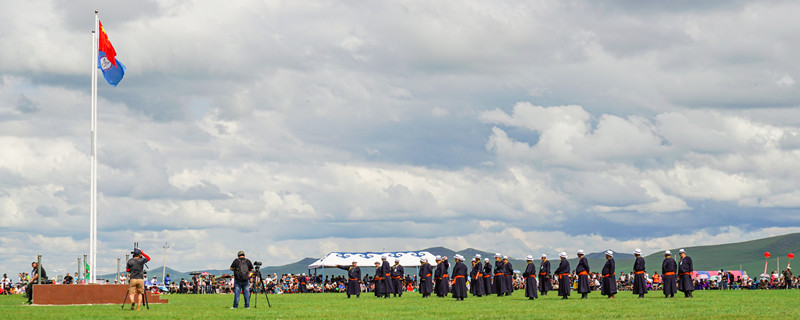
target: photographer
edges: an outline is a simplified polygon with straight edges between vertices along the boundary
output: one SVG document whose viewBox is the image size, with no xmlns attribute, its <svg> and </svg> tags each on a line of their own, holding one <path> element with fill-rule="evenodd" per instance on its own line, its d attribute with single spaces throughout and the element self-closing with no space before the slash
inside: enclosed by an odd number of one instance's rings
<svg viewBox="0 0 800 320">
<path fill-rule="evenodd" d="M 245 304 L 245 308 L 249 309 L 250 300 L 249 283 L 250 272 L 253 270 L 253 265 L 251 261 L 245 258 L 245 253 L 242 251 L 238 251 L 238 258 L 233 261 L 230 267 L 230 270 L 234 271 L 234 301 L 231 309 L 237 309 L 239 304 L 239 298 L 240 291 L 244 296 Z"/>
<path fill-rule="evenodd" d="M 145 264 L 150 261 L 150 257 L 137 248 L 132 252 L 133 258 L 127 261 L 126 270 L 130 274 L 129 293 L 129 297 L 131 301 L 131 310 L 134 310 L 134 306 L 136 306 L 136 310 L 140 310 L 142 298 L 141 298 L 144 294 L 145 287 L 144 278 L 145 280 L 144 267 Z"/>
<path fill-rule="evenodd" d="M 26 289 L 26 295 L 28 299 L 27 303 L 30 304 L 32 303 L 33 293 L 33 285 L 40 279 L 39 269 L 41 269 L 41 283 L 46 285 L 47 281 L 47 277 L 46 272 L 44 268 L 38 266 L 37 262 L 32 262 L 32 267 L 33 269 L 31 273 L 33 276 Z"/>
</svg>

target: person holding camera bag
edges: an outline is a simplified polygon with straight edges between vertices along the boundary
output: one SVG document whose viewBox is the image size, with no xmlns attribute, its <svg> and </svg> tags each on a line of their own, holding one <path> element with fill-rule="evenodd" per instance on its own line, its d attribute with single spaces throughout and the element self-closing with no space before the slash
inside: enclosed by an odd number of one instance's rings
<svg viewBox="0 0 800 320">
<path fill-rule="evenodd" d="M 254 269 L 252 262 L 248 259 L 245 258 L 245 253 L 242 251 L 238 251 L 238 258 L 233 261 L 230 267 L 230 270 L 234 271 L 234 301 L 231 309 L 237 309 L 239 305 L 240 293 L 244 294 L 245 308 L 249 310 L 250 300 L 249 284 L 250 272 Z"/>
</svg>

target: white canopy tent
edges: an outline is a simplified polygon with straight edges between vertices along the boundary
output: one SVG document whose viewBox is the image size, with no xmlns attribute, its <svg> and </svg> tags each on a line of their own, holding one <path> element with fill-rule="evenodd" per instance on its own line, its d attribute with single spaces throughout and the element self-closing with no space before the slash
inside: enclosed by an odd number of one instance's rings
<svg viewBox="0 0 800 320">
<path fill-rule="evenodd" d="M 380 262 L 383 255 L 387 255 L 387 261 L 393 265 L 395 260 L 399 260 L 402 267 L 419 267 L 421 258 L 426 258 L 431 265 L 436 265 L 435 256 L 429 252 L 425 251 L 409 251 L 407 252 L 331 252 L 324 257 L 316 261 L 308 266 L 309 269 L 321 269 L 324 278 L 324 272 L 325 268 L 335 268 L 341 265 L 351 265 L 354 260 L 359 267 L 374 267 L 376 262 Z"/>
<path fill-rule="evenodd" d="M 395 260 L 399 260 L 402 267 L 419 267 L 421 258 L 426 258 L 431 265 L 436 265 L 435 256 L 427 251 L 410 251 L 408 252 L 331 252 L 324 257 L 316 261 L 308 266 L 309 269 L 328 268 L 334 268 L 340 265 L 351 265 L 354 260 L 359 267 L 374 267 L 375 262 L 381 262 L 382 255 L 387 255 L 387 261 L 393 265 Z"/>
</svg>

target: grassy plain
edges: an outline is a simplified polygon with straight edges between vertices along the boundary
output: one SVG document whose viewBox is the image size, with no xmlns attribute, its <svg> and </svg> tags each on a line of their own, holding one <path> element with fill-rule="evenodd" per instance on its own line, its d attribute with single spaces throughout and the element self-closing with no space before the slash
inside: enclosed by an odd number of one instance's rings
<svg viewBox="0 0 800 320">
<path fill-rule="evenodd" d="M 269 295 L 272 307 L 268 308 L 263 294 L 258 297 L 258 308 L 243 309 L 230 310 L 234 298 L 230 295 L 169 295 L 169 305 L 151 305 L 150 310 L 133 311 L 120 309 L 120 305 L 71 306 L 30 306 L 23 304 L 22 296 L 0 296 L 0 313 L 6 319 L 131 319 L 135 318 L 152 319 L 253 319 L 257 318 L 278 319 L 420 319 L 434 318 L 455 319 L 625 319 L 683 319 L 778 318 L 783 319 L 800 318 L 796 308 L 800 294 L 800 290 L 777 290 L 773 291 L 696 291 L 693 300 L 680 297 L 665 300 L 659 292 L 650 292 L 645 299 L 637 299 L 629 292 L 621 292 L 615 300 L 607 300 L 597 292 L 591 293 L 588 300 L 579 300 L 575 294 L 569 300 L 563 301 L 554 293 L 533 301 L 526 300 L 522 291 L 516 291 L 511 297 L 468 297 L 464 302 L 458 302 L 451 298 L 421 298 L 419 294 L 407 293 L 400 298 L 380 299 L 365 293 L 358 299 L 335 293 L 292 295 Z"/>
</svg>

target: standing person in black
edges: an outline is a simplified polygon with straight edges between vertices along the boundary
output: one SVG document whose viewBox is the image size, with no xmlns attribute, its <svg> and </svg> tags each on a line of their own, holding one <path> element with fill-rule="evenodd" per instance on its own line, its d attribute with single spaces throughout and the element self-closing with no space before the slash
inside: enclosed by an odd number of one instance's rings
<svg viewBox="0 0 800 320">
<path fill-rule="evenodd" d="M 27 285 L 25 294 L 28 300 L 27 303 L 32 305 L 33 291 L 33 287 L 38 281 L 41 278 L 42 284 L 45 284 L 47 279 L 46 271 L 43 267 L 39 268 L 38 263 L 34 261 L 31 265 L 33 269 L 31 272 L 32 275 L 30 283 Z M 41 277 L 39 273 L 38 273 L 41 268 Z"/>
<path fill-rule="evenodd" d="M 506 283 L 504 275 L 505 275 L 505 270 L 504 265 L 502 260 L 502 256 L 500 253 L 496 253 L 495 257 L 494 278 L 494 293 L 496 293 L 498 297 L 503 296 L 507 292 Z"/>
<path fill-rule="evenodd" d="M 614 296 L 617 292 L 617 286 L 615 276 L 615 261 L 613 258 L 613 251 L 609 250 L 605 251 L 606 262 L 601 272 L 602 277 L 601 288 L 601 294 L 606 296 L 610 299 L 614 299 Z"/>
<path fill-rule="evenodd" d="M 688 256 L 686 254 L 684 249 L 680 249 L 679 252 L 680 258 L 678 270 L 679 274 L 678 290 L 684 292 L 686 298 L 693 298 L 692 291 L 694 291 L 694 287 L 692 279 L 693 271 L 694 273 L 692 259 Z"/>
<path fill-rule="evenodd" d="M 233 260 L 229 270 L 234 271 L 234 289 L 233 287 L 234 301 L 231 309 L 237 309 L 239 305 L 240 293 L 244 295 L 245 308 L 249 310 L 250 299 L 249 282 L 250 276 L 250 272 L 254 269 L 251 261 L 245 257 L 245 253 L 243 251 L 239 251 L 237 255 L 237 259 Z"/>
<path fill-rule="evenodd" d="M 676 291 L 677 278 L 676 274 L 677 270 L 677 264 L 671 256 L 671 253 L 668 249 L 665 253 L 665 258 L 662 263 L 662 274 L 663 292 L 666 298 L 673 298 Z"/>
<path fill-rule="evenodd" d="M 485 294 L 484 287 L 484 281 L 482 275 L 482 269 L 481 258 L 480 254 L 476 254 L 472 262 L 472 267 L 470 273 L 470 291 L 472 295 L 480 297 Z"/>
<path fill-rule="evenodd" d="M 357 261 L 353 260 L 351 266 L 342 265 L 336 266 L 341 269 L 347 270 L 348 274 L 348 280 L 346 290 L 347 296 L 349 299 L 351 295 L 355 295 L 359 299 L 361 290 L 359 282 L 361 277 L 361 273 L 360 269 L 357 265 Z"/>
<path fill-rule="evenodd" d="M 634 250 L 635 257 L 636 257 L 633 268 L 634 273 L 633 288 L 633 294 L 638 295 L 638 298 L 644 298 L 644 296 L 647 292 L 647 284 L 645 274 L 645 261 L 643 257 L 641 257 L 642 252 L 638 248 Z"/>
<path fill-rule="evenodd" d="M 537 277 L 535 266 L 532 255 L 528 255 L 526 259 L 527 263 L 526 269 L 522 275 L 525 280 L 525 296 L 532 300 L 539 297 L 537 292 L 538 288 L 536 279 Z"/>
<path fill-rule="evenodd" d="M 583 250 L 578 250 L 577 255 L 579 259 L 577 266 L 575 270 L 578 278 L 578 286 L 577 291 L 582 294 L 581 299 L 587 299 L 588 293 L 590 292 L 589 275 L 590 270 L 589 266 L 588 261 L 585 257 Z"/>
<path fill-rule="evenodd" d="M 405 276 L 404 271 L 404 267 L 400 263 L 400 259 L 395 259 L 395 263 L 391 269 L 391 277 L 392 279 L 395 297 L 401 297 L 404 289 L 403 280 Z"/>
<path fill-rule="evenodd" d="M 132 303 L 131 306 L 131 310 L 133 310 L 136 304 L 136 310 L 140 310 L 142 299 L 145 293 L 144 278 L 145 278 L 144 271 L 144 266 L 151 258 L 141 250 L 137 248 L 132 252 L 133 258 L 127 261 L 126 270 L 129 274 L 129 297 Z"/>
<path fill-rule="evenodd" d="M 550 273 L 550 263 L 547 259 L 547 255 L 542 253 L 541 257 L 541 261 L 539 273 L 539 290 L 542 296 L 547 295 L 547 291 L 552 291 L 552 285 Z"/>
<path fill-rule="evenodd" d="M 428 262 L 426 258 L 421 258 L 420 261 L 421 267 L 420 265 L 418 276 L 420 282 L 418 283 L 419 288 L 418 290 L 424 299 L 425 298 L 429 297 L 433 290 L 432 267 Z"/>
<path fill-rule="evenodd" d="M 453 284 L 452 297 L 459 301 L 463 301 L 467 296 L 466 280 L 467 272 L 467 266 L 463 263 L 464 259 L 462 255 L 455 255 L 454 259 L 456 262 L 453 269 Z"/>
<path fill-rule="evenodd" d="M 382 262 L 381 263 L 381 270 L 383 278 L 383 282 L 384 292 L 385 293 L 384 298 L 390 298 L 390 295 L 395 292 L 394 287 L 391 271 L 391 267 L 387 259 L 389 255 L 383 254 L 381 258 Z"/>
<path fill-rule="evenodd" d="M 450 279 L 449 274 L 450 264 L 447 256 L 443 256 L 442 259 L 443 268 L 442 271 L 442 279 L 440 280 L 442 293 L 442 296 L 447 296 L 450 292 Z"/>
<path fill-rule="evenodd" d="M 492 276 L 492 266 L 491 266 L 489 258 L 488 257 L 484 259 L 483 274 L 482 272 L 483 278 L 484 290 L 486 295 L 489 295 L 493 293 Z"/>
<path fill-rule="evenodd" d="M 436 268 L 433 275 L 434 287 L 433 289 L 437 296 L 438 297 L 443 297 L 441 281 L 443 272 L 442 273 L 443 265 L 441 256 L 435 256 Z"/>
<path fill-rule="evenodd" d="M 509 297 L 514 290 L 513 285 L 513 268 L 510 262 L 509 261 L 507 256 L 503 256 L 504 278 L 505 278 L 506 286 L 506 291 L 505 295 Z"/>
<path fill-rule="evenodd" d="M 568 299 L 571 289 L 572 284 L 570 278 L 570 266 L 568 261 L 566 252 L 562 252 L 558 255 L 561 259 L 560 263 L 558 267 L 554 272 L 554 275 L 557 276 L 559 285 L 558 294 L 563 299 Z"/>
<path fill-rule="evenodd" d="M 376 261 L 375 264 L 375 271 L 373 279 L 374 289 L 374 295 L 379 298 L 384 296 L 386 294 L 385 285 L 382 267 L 380 262 Z"/>
</svg>

